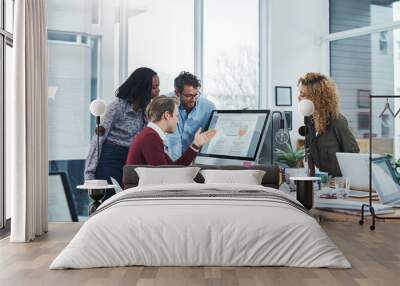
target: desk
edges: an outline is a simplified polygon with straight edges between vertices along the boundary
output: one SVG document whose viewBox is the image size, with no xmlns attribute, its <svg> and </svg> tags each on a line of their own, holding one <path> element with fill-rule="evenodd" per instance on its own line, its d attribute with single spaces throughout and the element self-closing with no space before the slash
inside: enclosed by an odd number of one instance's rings
<svg viewBox="0 0 400 286">
<path fill-rule="evenodd" d="M 340 213 L 336 212 L 312 208 L 310 212 L 318 221 L 322 222 L 326 221 L 335 222 L 357 222 L 360 220 L 361 210 L 359 215 L 353 215 Z M 393 208 L 395 212 L 394 213 L 379 215 L 377 216 L 392 217 L 400 217 L 400 208 Z M 376 218 L 377 221 L 385 222 L 386 221 L 393 223 L 395 222 L 399 223 L 400 220 L 380 219 Z M 369 203 L 368 198 L 359 199 L 352 198 L 348 198 L 348 200 L 352 200 L 362 202 Z M 367 222 L 371 221 L 372 216 L 363 216 Z M 379 202 L 379 200 L 373 200 L 373 202 Z"/>
<path fill-rule="evenodd" d="M 356 215 L 347 214 L 341 213 L 320 209 L 313 208 L 309 211 L 311 215 L 315 217 L 319 222 L 357 222 L 357 224 L 360 219 L 361 211 Z M 394 213 L 379 215 L 377 216 L 392 217 L 400 217 L 400 208 L 393 208 L 395 212 Z M 286 184 L 282 184 L 279 189 L 289 195 L 294 196 L 296 195 L 296 192 L 290 192 L 289 188 Z M 369 202 L 369 198 L 347 198 L 347 200 L 351 200 L 356 201 L 367 203 Z M 377 221 L 385 222 L 385 221 L 393 223 L 400 223 L 400 220 L 380 219 L 376 218 Z M 370 216 L 363 216 L 367 222 L 370 222 L 372 217 Z M 379 203 L 380 202 L 377 197 L 373 198 L 373 202 Z"/>
</svg>

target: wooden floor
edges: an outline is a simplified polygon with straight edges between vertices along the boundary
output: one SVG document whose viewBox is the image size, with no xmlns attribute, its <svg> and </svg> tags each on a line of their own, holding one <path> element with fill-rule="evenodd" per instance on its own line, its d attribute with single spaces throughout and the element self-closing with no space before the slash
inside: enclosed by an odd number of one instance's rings
<svg viewBox="0 0 400 286">
<path fill-rule="evenodd" d="M 49 234 L 29 244 L 10 244 L 7 238 L 0 241 L 0 286 L 35 285 L 66 285 L 70 286 L 81 285 L 138 285 L 142 286 L 159 285 L 175 286 L 182 285 L 258 285 L 369 285 L 400 285 L 400 224 L 378 223 L 376 231 L 370 231 L 367 225 L 361 226 L 353 222 L 322 223 L 324 229 L 352 263 L 353 268 L 348 270 L 330 269 L 311 269 L 280 267 L 137 267 L 107 268 L 83 270 L 48 270 L 49 264 L 79 229 L 81 223 L 51 223 Z"/>
</svg>

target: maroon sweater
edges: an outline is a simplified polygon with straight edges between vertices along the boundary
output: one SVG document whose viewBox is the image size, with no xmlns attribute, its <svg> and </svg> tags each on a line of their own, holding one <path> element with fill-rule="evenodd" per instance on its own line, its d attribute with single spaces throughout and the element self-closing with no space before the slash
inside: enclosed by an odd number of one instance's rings
<svg viewBox="0 0 400 286">
<path fill-rule="evenodd" d="M 172 161 L 168 155 L 164 151 L 164 145 L 162 140 L 155 130 L 146 126 L 140 133 L 135 136 L 131 144 L 128 154 L 127 158 L 126 165 L 152 165 L 156 166 L 161 165 L 169 165 L 173 164 L 178 165 L 189 165 L 193 161 L 197 154 L 198 153 L 189 147 L 182 155 L 178 160 Z"/>
</svg>

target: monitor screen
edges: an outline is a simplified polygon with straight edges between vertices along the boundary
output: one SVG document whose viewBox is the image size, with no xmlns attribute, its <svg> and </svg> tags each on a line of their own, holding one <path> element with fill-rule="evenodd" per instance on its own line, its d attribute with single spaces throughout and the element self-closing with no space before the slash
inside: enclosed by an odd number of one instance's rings
<svg viewBox="0 0 400 286">
<path fill-rule="evenodd" d="M 372 158 L 372 181 L 375 189 L 379 196 L 382 203 L 389 203 L 395 200 L 400 200 L 400 188 L 397 176 L 390 160 L 388 157 L 382 157 L 380 158 Z"/>
<path fill-rule="evenodd" d="M 257 153 L 261 145 L 270 110 L 214 110 L 208 123 L 207 130 L 212 129 L 216 129 L 218 134 L 209 142 L 203 146 L 198 156 L 219 158 L 228 159 L 247 160 L 252 161 L 256 160 Z"/>
</svg>

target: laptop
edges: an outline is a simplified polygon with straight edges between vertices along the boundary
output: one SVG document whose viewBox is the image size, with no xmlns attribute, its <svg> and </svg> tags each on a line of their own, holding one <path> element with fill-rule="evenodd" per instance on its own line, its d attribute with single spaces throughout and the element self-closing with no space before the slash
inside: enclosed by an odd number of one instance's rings
<svg viewBox="0 0 400 286">
<path fill-rule="evenodd" d="M 117 179 L 115 179 L 112 177 L 109 178 L 111 179 L 113 186 L 114 184 L 114 189 L 116 193 L 118 193 L 124 190 L 122 188 L 116 180 Z"/>
<path fill-rule="evenodd" d="M 387 158 L 377 158 L 373 159 L 372 170 L 372 176 L 373 184 L 378 195 L 382 203 L 394 207 L 400 207 L 400 187 L 397 175 L 394 170 L 389 159 Z"/>
<path fill-rule="evenodd" d="M 369 190 L 369 154 L 361 153 L 342 153 L 338 152 L 336 155 L 341 171 L 343 177 L 348 177 L 350 180 L 350 188 L 357 190 Z M 372 157 L 375 158 L 379 158 L 383 156 L 377 154 L 373 154 Z M 373 191 L 375 186 L 372 186 Z"/>
</svg>

